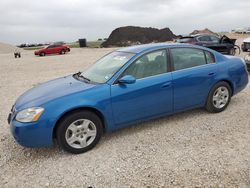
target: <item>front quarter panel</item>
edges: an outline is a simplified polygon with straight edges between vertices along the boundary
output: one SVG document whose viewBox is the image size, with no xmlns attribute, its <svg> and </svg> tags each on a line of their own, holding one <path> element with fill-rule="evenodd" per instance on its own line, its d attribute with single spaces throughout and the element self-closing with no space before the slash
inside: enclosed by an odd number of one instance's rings
<svg viewBox="0 0 250 188">
<path fill-rule="evenodd" d="M 83 86 L 83 90 L 74 93 L 59 97 L 43 104 L 39 106 L 44 108 L 44 111 L 40 117 L 36 122 L 26 123 L 22 123 L 17 121 L 15 117 L 18 112 L 14 110 L 13 113 L 12 118 L 10 118 L 10 128 L 13 135 L 16 141 L 20 144 L 26 147 L 45 147 L 53 145 L 53 134 L 54 128 L 59 119 L 68 112 L 81 108 L 86 107 L 93 108 L 98 111 L 103 115 L 105 127 L 108 132 L 111 129 L 113 124 L 112 117 L 112 110 L 110 100 L 110 85 L 106 84 L 98 85 L 94 87 L 85 90 Z"/>
<path fill-rule="evenodd" d="M 106 84 L 102 84 L 104 85 L 99 85 L 91 89 L 66 96 L 56 99 L 47 103 L 43 106 L 45 110 L 41 117 L 41 121 L 44 119 L 50 119 L 51 121 L 50 127 L 52 131 L 57 122 L 62 116 L 68 112 L 81 108 L 87 107 L 89 108 L 93 108 L 99 111 L 103 116 L 106 130 L 108 131 L 113 128 L 112 127 L 113 123 L 112 119 L 112 109 L 110 101 L 110 85 Z M 53 133 L 51 130 L 50 134 L 51 140 L 53 135 Z"/>
</svg>

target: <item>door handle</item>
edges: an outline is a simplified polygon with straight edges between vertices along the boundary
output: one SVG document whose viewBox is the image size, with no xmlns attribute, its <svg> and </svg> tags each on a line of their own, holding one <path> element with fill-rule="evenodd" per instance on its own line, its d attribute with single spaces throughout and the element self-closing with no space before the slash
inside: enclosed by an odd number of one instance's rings
<svg viewBox="0 0 250 188">
<path fill-rule="evenodd" d="M 172 84 L 169 82 L 165 83 L 162 85 L 162 88 L 165 88 L 170 86 Z"/>
<path fill-rule="evenodd" d="M 211 76 L 215 74 L 214 72 L 211 72 L 207 75 Z"/>
</svg>

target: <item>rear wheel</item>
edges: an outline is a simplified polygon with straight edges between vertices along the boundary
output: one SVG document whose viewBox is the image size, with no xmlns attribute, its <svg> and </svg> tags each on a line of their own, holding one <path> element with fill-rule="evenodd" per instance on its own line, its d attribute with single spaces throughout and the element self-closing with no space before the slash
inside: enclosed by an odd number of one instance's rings
<svg viewBox="0 0 250 188">
<path fill-rule="evenodd" d="M 210 92 L 207 100 L 206 107 L 207 111 L 214 113 L 217 113 L 222 111 L 225 110 L 229 103 L 231 99 L 232 94 L 232 90 L 229 84 L 225 82 L 219 82 L 212 88 Z"/>
<path fill-rule="evenodd" d="M 61 148 L 66 151 L 72 153 L 77 154 L 86 152 L 93 148 L 99 141 L 103 132 L 102 123 L 99 117 L 95 114 L 89 111 L 81 111 L 74 113 L 67 116 L 59 123 L 56 133 L 58 143 Z"/>
</svg>

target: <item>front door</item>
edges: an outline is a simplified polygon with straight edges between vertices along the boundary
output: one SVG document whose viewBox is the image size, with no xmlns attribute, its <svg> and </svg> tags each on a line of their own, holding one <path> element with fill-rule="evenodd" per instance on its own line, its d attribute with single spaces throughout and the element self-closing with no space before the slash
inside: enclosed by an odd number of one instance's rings
<svg viewBox="0 0 250 188">
<path fill-rule="evenodd" d="M 121 84 L 117 83 L 111 86 L 111 98 L 112 102 L 113 112 L 115 123 L 117 125 L 127 124 L 128 123 L 147 119 L 164 114 L 171 113 L 173 108 L 172 95 L 172 77 L 171 72 L 168 72 L 167 59 L 167 54 L 165 49 L 148 53 L 142 56 L 130 65 L 125 71 L 122 75 L 131 75 L 136 78 L 136 82 L 132 84 Z"/>
</svg>

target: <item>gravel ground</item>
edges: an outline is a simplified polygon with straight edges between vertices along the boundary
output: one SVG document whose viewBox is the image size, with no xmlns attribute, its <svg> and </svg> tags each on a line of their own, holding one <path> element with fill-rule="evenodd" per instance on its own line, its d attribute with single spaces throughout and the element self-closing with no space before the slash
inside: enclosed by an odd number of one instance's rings
<svg viewBox="0 0 250 188">
<path fill-rule="evenodd" d="M 0 54 L 0 94 L 1 98 L 0 119 L 1 126 L 0 133 L 0 187 L 132 187 L 250 187 L 250 109 L 250 86 L 233 98 L 226 111 L 218 114 L 210 114 L 202 109 L 198 109 L 150 121 L 105 135 L 94 149 L 84 154 L 78 155 L 72 155 L 59 150 L 57 146 L 53 148 L 33 149 L 23 148 L 16 143 L 10 133 L 6 119 L 12 105 L 19 95 L 36 84 L 85 69 L 94 61 L 113 49 L 74 49 L 69 54 L 56 56 L 35 57 L 31 51 L 25 51 L 20 59 L 14 59 L 12 54 Z"/>
</svg>

